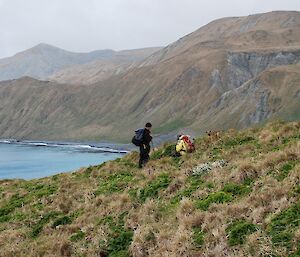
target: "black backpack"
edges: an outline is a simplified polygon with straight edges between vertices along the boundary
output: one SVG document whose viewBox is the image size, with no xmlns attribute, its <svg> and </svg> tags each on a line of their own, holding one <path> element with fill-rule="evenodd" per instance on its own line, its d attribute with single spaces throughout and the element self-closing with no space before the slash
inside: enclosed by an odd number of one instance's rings
<svg viewBox="0 0 300 257">
<path fill-rule="evenodd" d="M 133 138 L 132 139 L 132 143 L 137 146 L 141 146 L 142 145 L 142 141 L 144 132 L 144 129 L 142 128 L 135 130 L 135 134 Z"/>
</svg>

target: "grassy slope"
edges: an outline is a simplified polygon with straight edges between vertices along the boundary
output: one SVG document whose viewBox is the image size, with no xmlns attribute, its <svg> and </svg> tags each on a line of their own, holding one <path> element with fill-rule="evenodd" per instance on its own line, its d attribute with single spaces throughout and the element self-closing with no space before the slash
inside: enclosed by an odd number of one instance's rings
<svg viewBox="0 0 300 257">
<path fill-rule="evenodd" d="M 0 256 L 185 256 L 300 256 L 300 161 L 300 122 L 286 123 L 268 123 L 264 128 L 255 128 L 239 132 L 232 130 L 223 133 L 219 140 L 214 140 L 207 137 L 199 138 L 196 143 L 197 152 L 180 159 L 167 156 L 171 151 L 170 146 L 166 145 L 152 153 L 152 159 L 144 170 L 139 170 L 136 165 L 138 157 L 137 153 L 130 154 L 120 159 L 69 174 L 61 174 L 42 179 L 28 181 L 16 180 L 8 180 L 0 181 Z M 200 164 L 213 161 L 224 159 L 228 164 L 223 167 L 214 167 L 201 175 L 193 176 L 191 171 Z"/>
</svg>

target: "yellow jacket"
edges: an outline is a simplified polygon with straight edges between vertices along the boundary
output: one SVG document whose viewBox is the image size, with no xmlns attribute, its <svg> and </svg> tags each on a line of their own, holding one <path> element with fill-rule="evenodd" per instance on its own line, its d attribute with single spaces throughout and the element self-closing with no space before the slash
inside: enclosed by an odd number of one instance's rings
<svg viewBox="0 0 300 257">
<path fill-rule="evenodd" d="M 181 155 L 185 155 L 187 152 L 187 148 L 188 150 L 186 142 L 184 140 L 180 139 L 180 141 L 179 139 L 176 145 L 176 152 L 180 153 Z"/>
</svg>

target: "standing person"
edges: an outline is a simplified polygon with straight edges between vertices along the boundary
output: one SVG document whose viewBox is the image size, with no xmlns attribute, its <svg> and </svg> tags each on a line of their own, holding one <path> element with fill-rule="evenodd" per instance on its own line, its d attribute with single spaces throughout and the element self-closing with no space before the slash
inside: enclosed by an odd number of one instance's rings
<svg viewBox="0 0 300 257">
<path fill-rule="evenodd" d="M 141 168 L 147 163 L 149 159 L 150 147 L 150 143 L 152 140 L 151 131 L 152 125 L 149 121 L 148 123 L 146 123 L 144 128 L 136 130 L 135 132 L 135 136 L 133 137 L 132 142 L 134 144 L 140 148 L 140 155 L 139 164 L 139 168 Z"/>
<path fill-rule="evenodd" d="M 140 153 L 139 168 L 142 168 L 149 160 L 150 147 L 150 143 L 152 140 L 151 132 L 152 124 L 149 122 L 145 124 L 145 128 L 144 129 L 142 138 L 140 148 Z"/>
</svg>

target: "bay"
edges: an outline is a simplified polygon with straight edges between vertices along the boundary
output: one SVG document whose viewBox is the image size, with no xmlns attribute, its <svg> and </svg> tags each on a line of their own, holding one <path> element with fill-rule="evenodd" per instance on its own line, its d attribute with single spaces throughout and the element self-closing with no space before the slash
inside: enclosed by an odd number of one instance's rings
<svg viewBox="0 0 300 257">
<path fill-rule="evenodd" d="M 112 152 L 103 150 L 102 148 L 92 147 L 88 145 L 58 145 L 60 144 L 52 145 L 41 143 L 0 143 L 0 179 L 12 179 L 16 178 L 21 179 L 31 179 L 44 177 L 63 172 L 73 171 L 82 167 L 87 167 L 91 165 L 97 165 L 109 160 L 112 160 L 120 157 L 124 155 L 124 153 L 119 153 L 111 149 Z"/>
</svg>

